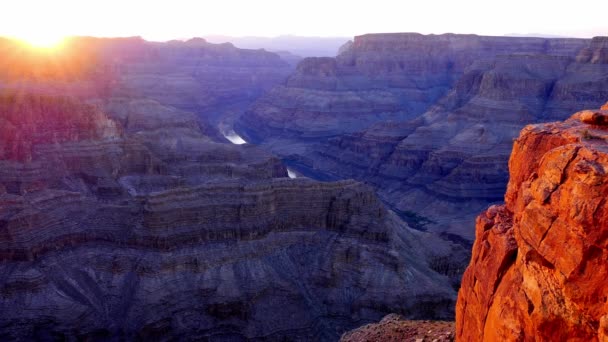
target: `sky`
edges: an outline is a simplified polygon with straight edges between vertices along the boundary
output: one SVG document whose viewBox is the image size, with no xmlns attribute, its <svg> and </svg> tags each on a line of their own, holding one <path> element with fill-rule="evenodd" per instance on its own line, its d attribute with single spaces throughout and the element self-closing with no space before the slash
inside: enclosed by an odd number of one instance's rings
<svg viewBox="0 0 608 342">
<path fill-rule="evenodd" d="M 1 0 L 0 5 L 0 35 L 20 38 L 83 35 L 111 37 L 118 36 L 141 36 L 149 40 L 159 41 L 217 34 L 237 36 L 271 36 L 285 35 L 347 37 L 368 33 L 390 32 L 451 33 L 473 33 L 487 35 L 501 35 L 513 33 L 589 37 L 608 34 L 608 0 L 506 0 L 502 1 L 488 0 L 349 0 L 215 0 L 211 1 L 179 0 L 160 1 L 148 0 Z"/>
</svg>

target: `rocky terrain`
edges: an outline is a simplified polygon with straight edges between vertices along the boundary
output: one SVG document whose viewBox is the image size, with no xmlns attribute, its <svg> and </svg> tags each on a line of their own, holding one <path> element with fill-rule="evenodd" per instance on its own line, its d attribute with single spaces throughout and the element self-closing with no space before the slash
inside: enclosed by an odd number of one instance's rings
<svg viewBox="0 0 608 342">
<path fill-rule="evenodd" d="M 100 60 L 67 76 L 56 70 L 44 76 L 3 74 L 0 101 L 0 313 L 0 340 L 102 339 L 323 340 L 337 340 L 343 332 L 395 312 L 411 319 L 452 318 L 459 270 L 468 258 L 461 247 L 430 234 L 412 229 L 381 203 L 370 186 L 351 180 L 328 182 L 287 178 L 287 170 L 279 159 L 253 145 L 231 145 L 201 114 L 200 106 L 215 107 L 228 92 L 230 81 L 219 81 L 211 100 L 188 108 L 179 87 L 151 91 L 146 83 L 138 84 L 133 77 L 156 73 L 154 84 L 170 78 L 172 63 L 168 63 L 166 74 L 158 70 L 172 56 L 181 68 L 209 53 L 204 41 L 176 42 L 177 50 L 130 39 L 92 43 L 85 51 Z M 233 58 L 217 51 L 217 59 L 224 61 Z M 116 73 L 101 73 L 105 68 L 123 70 Z"/>
<path fill-rule="evenodd" d="M 606 38 L 580 39 L 503 38 L 455 35 L 386 34 L 361 36 L 343 46 L 337 58 L 306 58 L 294 70 L 277 54 L 261 50 L 243 50 L 228 44 L 211 44 L 202 39 L 156 43 L 137 38 L 109 39 L 75 38 L 67 42 L 60 54 L 29 50 L 10 41 L 0 41 L 0 185 L 0 340 L 98 339 L 308 340 L 371 340 L 375 338 L 452 339 L 450 323 L 409 320 L 455 318 L 453 310 L 472 235 L 472 213 L 501 200 L 509 177 L 506 166 L 513 139 L 524 124 L 559 119 L 579 107 L 595 108 L 607 97 L 608 67 Z M 576 331 L 567 338 L 596 339 L 604 327 L 600 284 L 603 234 L 588 227 L 603 227 L 604 194 L 603 181 L 606 109 L 579 113 L 566 123 L 527 127 L 515 144 L 505 206 L 493 206 L 479 218 L 472 263 L 465 277 L 459 306 L 456 336 L 466 339 L 524 336 L 539 330 L 547 339 L 561 338 L 550 331 Z M 392 313 L 400 314 L 348 334 L 342 333 Z M 569 253 L 557 255 L 553 247 L 566 244 Z M 512 316 L 498 310 L 513 305 Z M 589 276 L 587 266 L 599 272 Z"/>
<path fill-rule="evenodd" d="M 374 324 L 370 324 L 344 334 L 339 341 L 344 342 L 372 342 L 376 341 L 391 342 L 443 342 L 454 341 L 454 322 L 440 321 L 416 321 L 406 320 L 397 315 L 392 314 L 385 317 L 378 323 Z"/>
<path fill-rule="evenodd" d="M 608 65 L 606 61 L 606 38 L 582 39 L 563 39 L 492 37 L 469 35 L 372 34 L 358 37 L 335 58 L 311 58 L 303 60 L 287 81 L 261 98 L 236 123 L 236 132 L 278 155 L 290 166 L 303 174 L 320 179 L 354 178 L 373 185 L 383 200 L 413 226 L 437 232 L 465 244 L 473 239 L 474 216 L 489 205 L 501 201 L 508 180 L 507 161 L 513 140 L 524 124 L 563 119 L 578 108 L 599 106 L 608 96 Z"/>
<path fill-rule="evenodd" d="M 577 113 L 564 122 L 526 126 L 515 142 L 509 164 L 510 179 L 505 197 L 505 204 L 491 207 L 477 218 L 475 243 L 471 263 L 464 275 L 457 305 L 456 332 L 458 341 L 526 341 L 530 340 L 557 341 L 603 341 L 607 339 L 608 324 L 606 300 L 607 253 L 608 207 L 605 202 L 608 191 L 608 104 L 600 110 L 588 110 Z"/>
<path fill-rule="evenodd" d="M 285 85 L 277 88 L 260 100 L 242 120 L 242 131 L 262 141 L 282 134 L 288 137 L 295 135 L 307 137 L 318 136 L 330 136 L 342 133 L 359 131 L 372 123 L 389 120 L 403 120 L 421 115 L 450 91 L 473 64 L 482 62 L 491 63 L 496 57 L 513 55 L 526 56 L 554 56 L 574 58 L 580 50 L 590 45 L 589 41 L 580 39 L 562 39 L 483 37 L 472 35 L 425 35 L 404 33 L 400 34 L 374 34 L 359 36 L 335 58 L 307 58 L 300 63 L 295 73 L 291 75 Z M 483 70 L 493 66 L 485 64 Z M 545 68 L 552 70 L 552 64 Z"/>
<path fill-rule="evenodd" d="M 231 120 L 230 110 L 246 107 L 263 93 L 283 81 L 294 68 L 276 54 L 262 50 L 238 49 L 229 43 L 211 44 L 200 38 L 162 43 L 146 41 L 139 37 L 105 39 L 107 38 L 75 37 L 66 41 L 57 53 L 50 53 L 33 50 L 17 42 L 0 39 L 0 49 L 4 57 L 0 63 L 0 90 L 17 92 L 24 91 L 47 95 L 67 95 L 91 101 L 104 102 L 112 98 L 154 100 L 163 105 L 196 114 L 200 122 L 207 123 L 211 128 L 205 132 L 210 135 L 225 115 Z M 221 138 L 219 132 L 214 133 Z"/>
</svg>

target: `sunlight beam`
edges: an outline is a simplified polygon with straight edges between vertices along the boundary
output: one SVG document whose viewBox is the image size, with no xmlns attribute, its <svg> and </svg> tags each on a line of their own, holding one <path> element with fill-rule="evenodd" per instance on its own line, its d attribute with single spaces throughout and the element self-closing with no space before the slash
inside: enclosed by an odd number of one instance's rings
<svg viewBox="0 0 608 342">
<path fill-rule="evenodd" d="M 47 33 L 43 32 L 37 32 L 35 33 L 29 33 L 20 35 L 13 38 L 17 40 L 36 49 L 51 50 L 55 49 L 62 45 L 66 39 L 66 37 L 62 35 L 58 34 L 54 34 L 51 32 Z"/>
</svg>

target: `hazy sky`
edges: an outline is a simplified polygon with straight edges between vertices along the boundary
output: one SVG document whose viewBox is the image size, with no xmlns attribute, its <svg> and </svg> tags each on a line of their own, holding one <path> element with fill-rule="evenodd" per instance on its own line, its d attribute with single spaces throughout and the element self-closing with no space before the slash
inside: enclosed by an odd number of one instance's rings
<svg viewBox="0 0 608 342">
<path fill-rule="evenodd" d="M 217 0 L 211 1 L 177 0 L 162 1 L 118 0 L 3 0 L 0 4 L 0 35 L 27 37 L 58 35 L 126 36 L 139 35 L 151 40 L 164 40 L 212 34 L 274 36 L 286 34 L 313 36 L 351 36 L 372 32 L 471 33 L 491 35 L 502 35 L 508 33 L 533 33 L 585 37 L 596 35 L 608 35 L 608 0 L 507 0 L 501 1 L 485 0 L 421 0 L 417 1 L 399 0 L 298 0 Z"/>
</svg>

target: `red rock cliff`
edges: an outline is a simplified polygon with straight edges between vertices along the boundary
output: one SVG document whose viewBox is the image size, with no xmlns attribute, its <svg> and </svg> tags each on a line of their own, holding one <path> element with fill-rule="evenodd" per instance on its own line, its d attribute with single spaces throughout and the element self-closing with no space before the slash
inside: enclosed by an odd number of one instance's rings
<svg viewBox="0 0 608 342">
<path fill-rule="evenodd" d="M 589 341 L 606 340 L 608 335 L 608 226 L 608 175 L 608 104 L 600 110 L 579 112 L 563 123 L 553 123 L 527 126 L 515 142 L 509 163 L 510 179 L 504 205 L 491 207 L 477 218 L 475 243 L 471 262 L 464 275 L 456 309 L 456 336 L 459 341 Z"/>
</svg>

